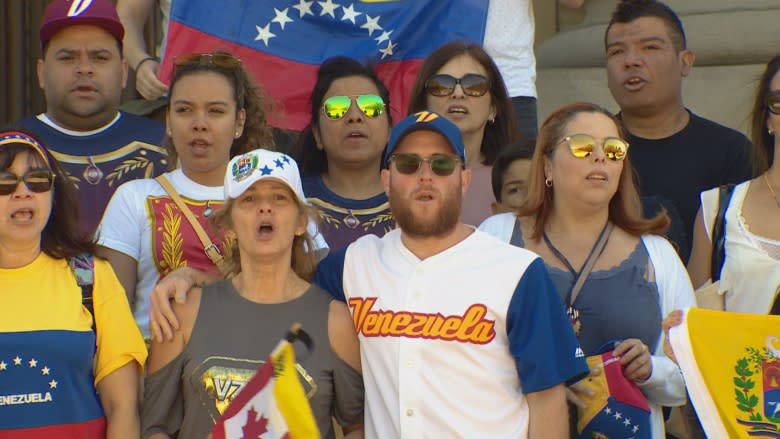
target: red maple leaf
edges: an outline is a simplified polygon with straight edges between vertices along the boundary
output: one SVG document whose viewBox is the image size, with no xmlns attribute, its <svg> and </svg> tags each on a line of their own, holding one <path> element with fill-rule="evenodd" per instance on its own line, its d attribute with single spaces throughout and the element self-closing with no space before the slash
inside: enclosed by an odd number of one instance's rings
<svg viewBox="0 0 780 439">
<path fill-rule="evenodd" d="M 268 422 L 268 419 L 261 415 L 259 417 L 253 406 L 247 413 L 247 422 L 242 428 L 243 435 L 242 439 L 261 439 L 263 434 L 268 432 L 267 426 Z"/>
</svg>

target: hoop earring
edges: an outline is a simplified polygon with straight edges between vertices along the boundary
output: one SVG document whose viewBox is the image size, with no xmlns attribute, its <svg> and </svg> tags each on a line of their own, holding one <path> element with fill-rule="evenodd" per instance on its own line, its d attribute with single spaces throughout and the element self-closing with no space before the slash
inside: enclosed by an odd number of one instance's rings
<svg viewBox="0 0 780 439">
<path fill-rule="evenodd" d="M 544 181 L 545 186 L 549 188 L 551 188 L 553 186 L 553 182 L 552 179 L 546 177 Z"/>
</svg>

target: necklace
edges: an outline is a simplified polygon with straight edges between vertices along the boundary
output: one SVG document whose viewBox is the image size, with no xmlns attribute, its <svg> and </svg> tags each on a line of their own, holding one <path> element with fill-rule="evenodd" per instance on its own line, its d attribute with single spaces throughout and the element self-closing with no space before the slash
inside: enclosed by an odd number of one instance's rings
<svg viewBox="0 0 780 439">
<path fill-rule="evenodd" d="M 780 208 L 780 201 L 774 191 L 768 179 L 767 174 L 768 173 L 764 173 L 764 179 L 767 186 L 770 191 L 773 198 L 778 208 Z"/>
</svg>

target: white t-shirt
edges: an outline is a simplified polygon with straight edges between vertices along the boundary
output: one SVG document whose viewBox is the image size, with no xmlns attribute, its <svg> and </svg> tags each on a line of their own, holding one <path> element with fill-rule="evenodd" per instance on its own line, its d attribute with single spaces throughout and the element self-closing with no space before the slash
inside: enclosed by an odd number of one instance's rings
<svg viewBox="0 0 780 439">
<path fill-rule="evenodd" d="M 536 74 L 536 65 L 534 51 L 534 14 L 532 2 L 528 0 L 490 0 L 489 5 L 483 47 L 496 63 L 507 87 L 510 97 L 537 97 L 535 84 Z"/>
<path fill-rule="evenodd" d="M 106 210 L 99 229 L 98 244 L 125 254 L 138 261 L 135 302 L 132 306 L 135 319 L 145 337 L 149 337 L 149 299 L 154 287 L 162 276 L 177 268 L 187 266 L 218 275 L 219 271 L 205 254 L 202 244 L 191 225 L 165 191 L 154 179 L 141 179 L 125 183 L 117 189 Z M 210 229 L 207 218 L 207 211 L 216 211 L 224 202 L 223 186 L 212 187 L 200 185 L 187 177 L 180 169 L 164 174 L 209 235 L 213 243 L 225 254 L 224 238 Z M 315 225 L 310 222 L 309 231 L 315 238 L 315 247 L 320 254 L 327 253 L 327 245 L 321 235 L 317 234 Z"/>
</svg>

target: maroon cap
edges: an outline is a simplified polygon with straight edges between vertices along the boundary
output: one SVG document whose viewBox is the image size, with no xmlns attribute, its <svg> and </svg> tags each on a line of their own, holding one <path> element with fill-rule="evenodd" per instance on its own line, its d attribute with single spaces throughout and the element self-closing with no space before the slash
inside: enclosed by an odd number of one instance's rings
<svg viewBox="0 0 780 439">
<path fill-rule="evenodd" d="M 124 35 L 124 28 L 119 18 L 114 4 L 107 0 L 55 0 L 46 7 L 39 33 L 40 42 L 43 47 L 56 33 L 69 26 L 89 24 L 98 26 L 104 29 L 112 35 L 121 43 Z"/>
</svg>

